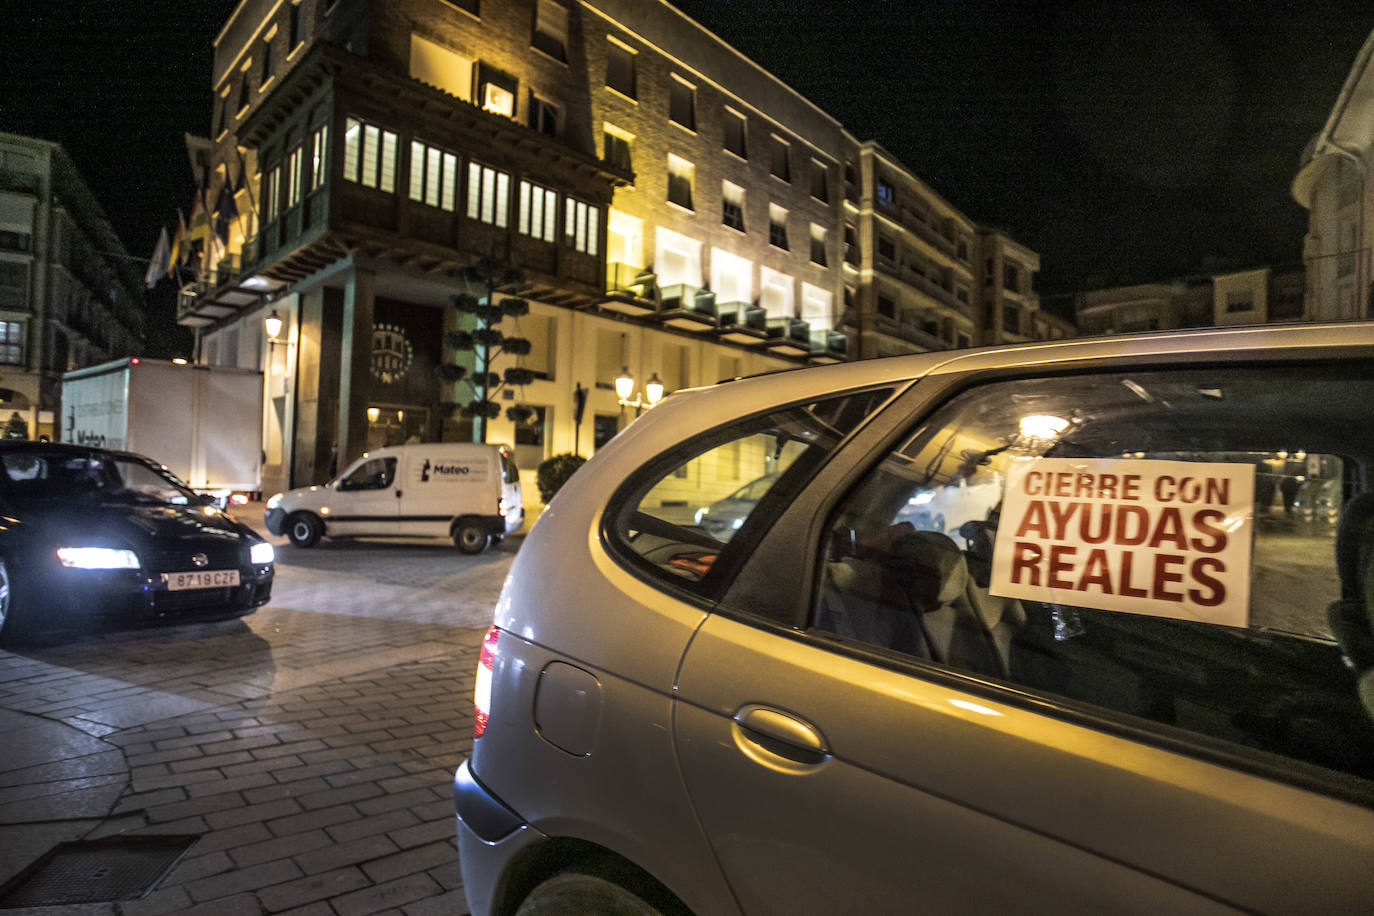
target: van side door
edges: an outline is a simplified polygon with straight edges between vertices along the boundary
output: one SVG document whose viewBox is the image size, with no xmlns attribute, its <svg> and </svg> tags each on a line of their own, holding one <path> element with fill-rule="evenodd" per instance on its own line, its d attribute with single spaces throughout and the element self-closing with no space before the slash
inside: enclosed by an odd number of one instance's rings
<svg viewBox="0 0 1374 916">
<path fill-rule="evenodd" d="M 390 536 L 398 533 L 397 522 L 399 503 L 396 483 L 398 458 L 391 456 L 378 456 L 363 459 L 345 472 L 336 485 L 325 519 L 330 535 L 359 536 Z"/>
</svg>

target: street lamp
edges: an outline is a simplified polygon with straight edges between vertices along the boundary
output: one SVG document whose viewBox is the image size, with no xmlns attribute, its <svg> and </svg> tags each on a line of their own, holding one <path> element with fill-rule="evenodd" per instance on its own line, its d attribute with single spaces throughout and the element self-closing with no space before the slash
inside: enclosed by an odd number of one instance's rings
<svg viewBox="0 0 1374 916">
<path fill-rule="evenodd" d="M 283 326 L 283 320 L 275 308 L 271 313 L 264 318 L 264 326 L 269 340 L 276 343 Z"/>
<path fill-rule="evenodd" d="M 664 385 L 655 372 L 644 384 L 644 396 L 631 400 L 630 396 L 634 391 L 636 381 L 626 366 L 616 378 L 614 383 L 620 407 L 635 407 L 637 418 L 645 407 L 652 408 L 663 398 Z"/>
</svg>

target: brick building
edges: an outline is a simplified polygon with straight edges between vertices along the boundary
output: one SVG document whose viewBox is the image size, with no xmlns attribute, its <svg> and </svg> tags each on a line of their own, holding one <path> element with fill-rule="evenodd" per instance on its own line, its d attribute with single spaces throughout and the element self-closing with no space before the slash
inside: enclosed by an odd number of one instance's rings
<svg viewBox="0 0 1374 916">
<path fill-rule="evenodd" d="M 501 393 L 533 409 L 531 422 L 491 421 L 488 440 L 513 442 L 525 471 L 551 453 L 596 448 L 634 415 L 619 404 L 613 381 L 627 369 L 640 396 L 654 375 L 669 391 L 733 376 L 815 363 L 1049 335 L 1030 284 L 1039 257 L 1000 232 L 980 229 L 873 143 L 858 142 L 839 122 L 666 3 L 637 0 L 331 0 L 243 0 L 215 42 L 213 136 L 199 145 L 213 201 L 226 181 L 237 188 L 227 250 L 183 296 L 178 320 L 199 329 L 202 361 L 263 367 L 266 377 L 265 488 L 320 481 L 335 441 L 343 461 L 382 441 L 466 438 L 471 427 L 441 405 L 465 399 L 462 386 L 441 385 L 432 368 L 456 357 L 442 346 L 442 332 L 461 324 L 451 296 L 471 289 L 459 272 L 485 255 L 520 271 L 501 291 L 528 299 L 532 310 L 512 328 L 532 342 L 531 354 L 508 360 L 535 373 L 533 383 Z M 591 391 L 580 427 L 573 428 L 573 392 L 579 385 Z M 269 340 L 262 321 L 272 313 L 285 328 Z"/>
</svg>

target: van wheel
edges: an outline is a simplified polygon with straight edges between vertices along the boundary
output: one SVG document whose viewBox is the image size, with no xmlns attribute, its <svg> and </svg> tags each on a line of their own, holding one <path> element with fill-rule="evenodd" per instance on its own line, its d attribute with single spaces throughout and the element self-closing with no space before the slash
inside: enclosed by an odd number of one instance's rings
<svg viewBox="0 0 1374 916">
<path fill-rule="evenodd" d="M 486 550 L 492 538 L 485 528 L 473 522 L 461 522 L 454 528 L 453 537 L 455 545 L 462 553 L 472 555 L 479 554 Z"/>
<path fill-rule="evenodd" d="M 603 916 L 661 916 L 662 911 L 620 885 L 596 876 L 566 871 L 542 882 L 524 899 L 516 912 L 516 916 L 565 916 L 569 914 L 599 914 Z"/>
<path fill-rule="evenodd" d="M 301 548 L 308 548 L 314 546 L 320 539 L 323 533 L 323 527 L 319 520 L 307 513 L 296 513 L 287 518 L 286 533 L 290 542 L 295 546 Z"/>
</svg>

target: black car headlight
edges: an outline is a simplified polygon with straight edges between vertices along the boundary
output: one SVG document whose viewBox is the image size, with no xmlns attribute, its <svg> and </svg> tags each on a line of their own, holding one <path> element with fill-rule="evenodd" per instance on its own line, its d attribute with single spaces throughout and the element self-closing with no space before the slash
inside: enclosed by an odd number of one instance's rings
<svg viewBox="0 0 1374 916">
<path fill-rule="evenodd" d="M 56 552 L 58 558 L 64 567 L 82 569 L 140 569 L 140 563 L 136 553 L 130 549 L 103 547 L 82 546 L 80 547 L 60 547 Z"/>
</svg>

